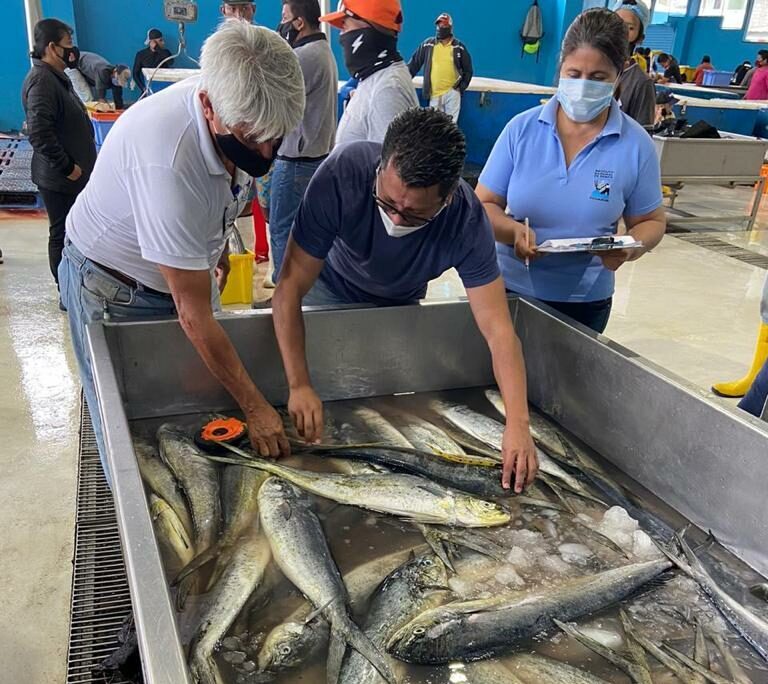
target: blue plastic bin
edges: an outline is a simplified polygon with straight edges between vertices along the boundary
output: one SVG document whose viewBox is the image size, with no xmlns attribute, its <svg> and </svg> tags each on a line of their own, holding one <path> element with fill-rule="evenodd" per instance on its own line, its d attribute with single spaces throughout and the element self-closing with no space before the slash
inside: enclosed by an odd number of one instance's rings
<svg viewBox="0 0 768 684">
<path fill-rule="evenodd" d="M 107 135 L 122 112 L 92 112 L 90 115 L 94 131 L 94 136 L 97 149 L 98 151 L 103 144 Z"/>
<path fill-rule="evenodd" d="M 704 72 L 703 80 L 702 84 L 705 86 L 709 86 L 720 87 L 729 85 L 732 77 L 732 72 L 726 71 L 710 70 Z"/>
</svg>

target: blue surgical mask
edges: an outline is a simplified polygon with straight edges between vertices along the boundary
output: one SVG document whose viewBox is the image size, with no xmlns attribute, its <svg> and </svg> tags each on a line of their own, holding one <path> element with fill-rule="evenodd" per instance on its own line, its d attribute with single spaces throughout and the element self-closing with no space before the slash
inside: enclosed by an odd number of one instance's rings
<svg viewBox="0 0 768 684">
<path fill-rule="evenodd" d="M 593 120 L 610 105 L 614 94 L 615 83 L 583 79 L 561 78 L 558 85 L 557 98 L 566 115 L 573 121 L 579 123 L 585 123 Z"/>
</svg>

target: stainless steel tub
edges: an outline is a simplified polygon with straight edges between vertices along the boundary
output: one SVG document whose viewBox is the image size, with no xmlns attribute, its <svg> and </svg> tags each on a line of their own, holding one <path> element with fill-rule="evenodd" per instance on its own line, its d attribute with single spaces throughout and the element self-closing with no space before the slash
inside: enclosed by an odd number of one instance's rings
<svg viewBox="0 0 768 684">
<path fill-rule="evenodd" d="M 531 401 L 630 476 L 698 526 L 712 530 L 725 545 L 763 574 L 768 574 L 766 551 L 768 425 L 712 401 L 707 395 L 603 337 L 567 325 L 555 314 L 523 300 L 509 301 L 525 349 Z M 190 680 L 133 450 L 128 421 L 234 408 L 233 401 L 211 376 L 175 321 L 164 322 L 92 325 L 88 333 L 114 483 L 114 493 L 147 683 L 179 684 Z M 465 301 L 383 309 L 317 310 L 307 314 L 307 347 L 314 382 L 324 400 L 330 400 L 489 385 L 493 380 L 489 354 Z M 278 405 L 286 401 L 286 387 L 269 311 L 222 317 L 222 322 L 247 367 L 268 400 Z"/>
</svg>

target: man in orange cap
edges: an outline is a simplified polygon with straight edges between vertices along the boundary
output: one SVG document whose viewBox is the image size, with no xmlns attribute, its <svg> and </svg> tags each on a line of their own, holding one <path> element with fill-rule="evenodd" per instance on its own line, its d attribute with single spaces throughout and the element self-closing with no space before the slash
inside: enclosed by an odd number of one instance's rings
<svg viewBox="0 0 768 684">
<path fill-rule="evenodd" d="M 471 57 L 464 44 L 454 37 L 452 17 L 448 14 L 443 12 L 435 21 L 437 29 L 435 37 L 430 37 L 421 44 L 411 58 L 408 67 L 413 77 L 424 67 L 424 82 L 423 89 L 424 97 L 430 102 L 430 106 L 446 113 L 457 123 L 461 106 L 461 96 L 470 84 L 473 74 L 473 69 Z"/>
<path fill-rule="evenodd" d="M 359 84 L 339 123 L 336 139 L 337 144 L 358 141 L 382 142 L 391 121 L 401 112 L 419 105 L 411 75 L 397 48 L 397 40 L 403 24 L 403 16 L 399 0 L 343 0 L 335 12 L 323 16 L 319 19 L 341 29 L 340 41 L 344 54 L 344 60 L 350 75 L 359 80 Z"/>
</svg>

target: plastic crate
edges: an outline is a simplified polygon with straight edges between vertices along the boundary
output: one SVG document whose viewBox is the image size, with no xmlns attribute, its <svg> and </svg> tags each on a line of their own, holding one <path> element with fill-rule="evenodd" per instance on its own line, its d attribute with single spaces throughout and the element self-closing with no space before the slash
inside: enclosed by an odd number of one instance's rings
<svg viewBox="0 0 768 684">
<path fill-rule="evenodd" d="M 726 71 L 710 70 L 704 72 L 703 80 L 702 84 L 705 86 L 713 86 L 717 87 L 728 86 L 732 77 L 732 72 Z"/>
<path fill-rule="evenodd" d="M 249 251 L 244 254 L 229 254 L 230 271 L 226 286 L 221 295 L 221 301 L 223 305 L 240 304 L 252 305 L 253 299 L 254 253 Z"/>
<path fill-rule="evenodd" d="M 114 124 L 122 112 L 90 112 L 90 117 L 92 121 L 96 146 L 98 151 L 104 143 L 106 137 Z"/>
</svg>

